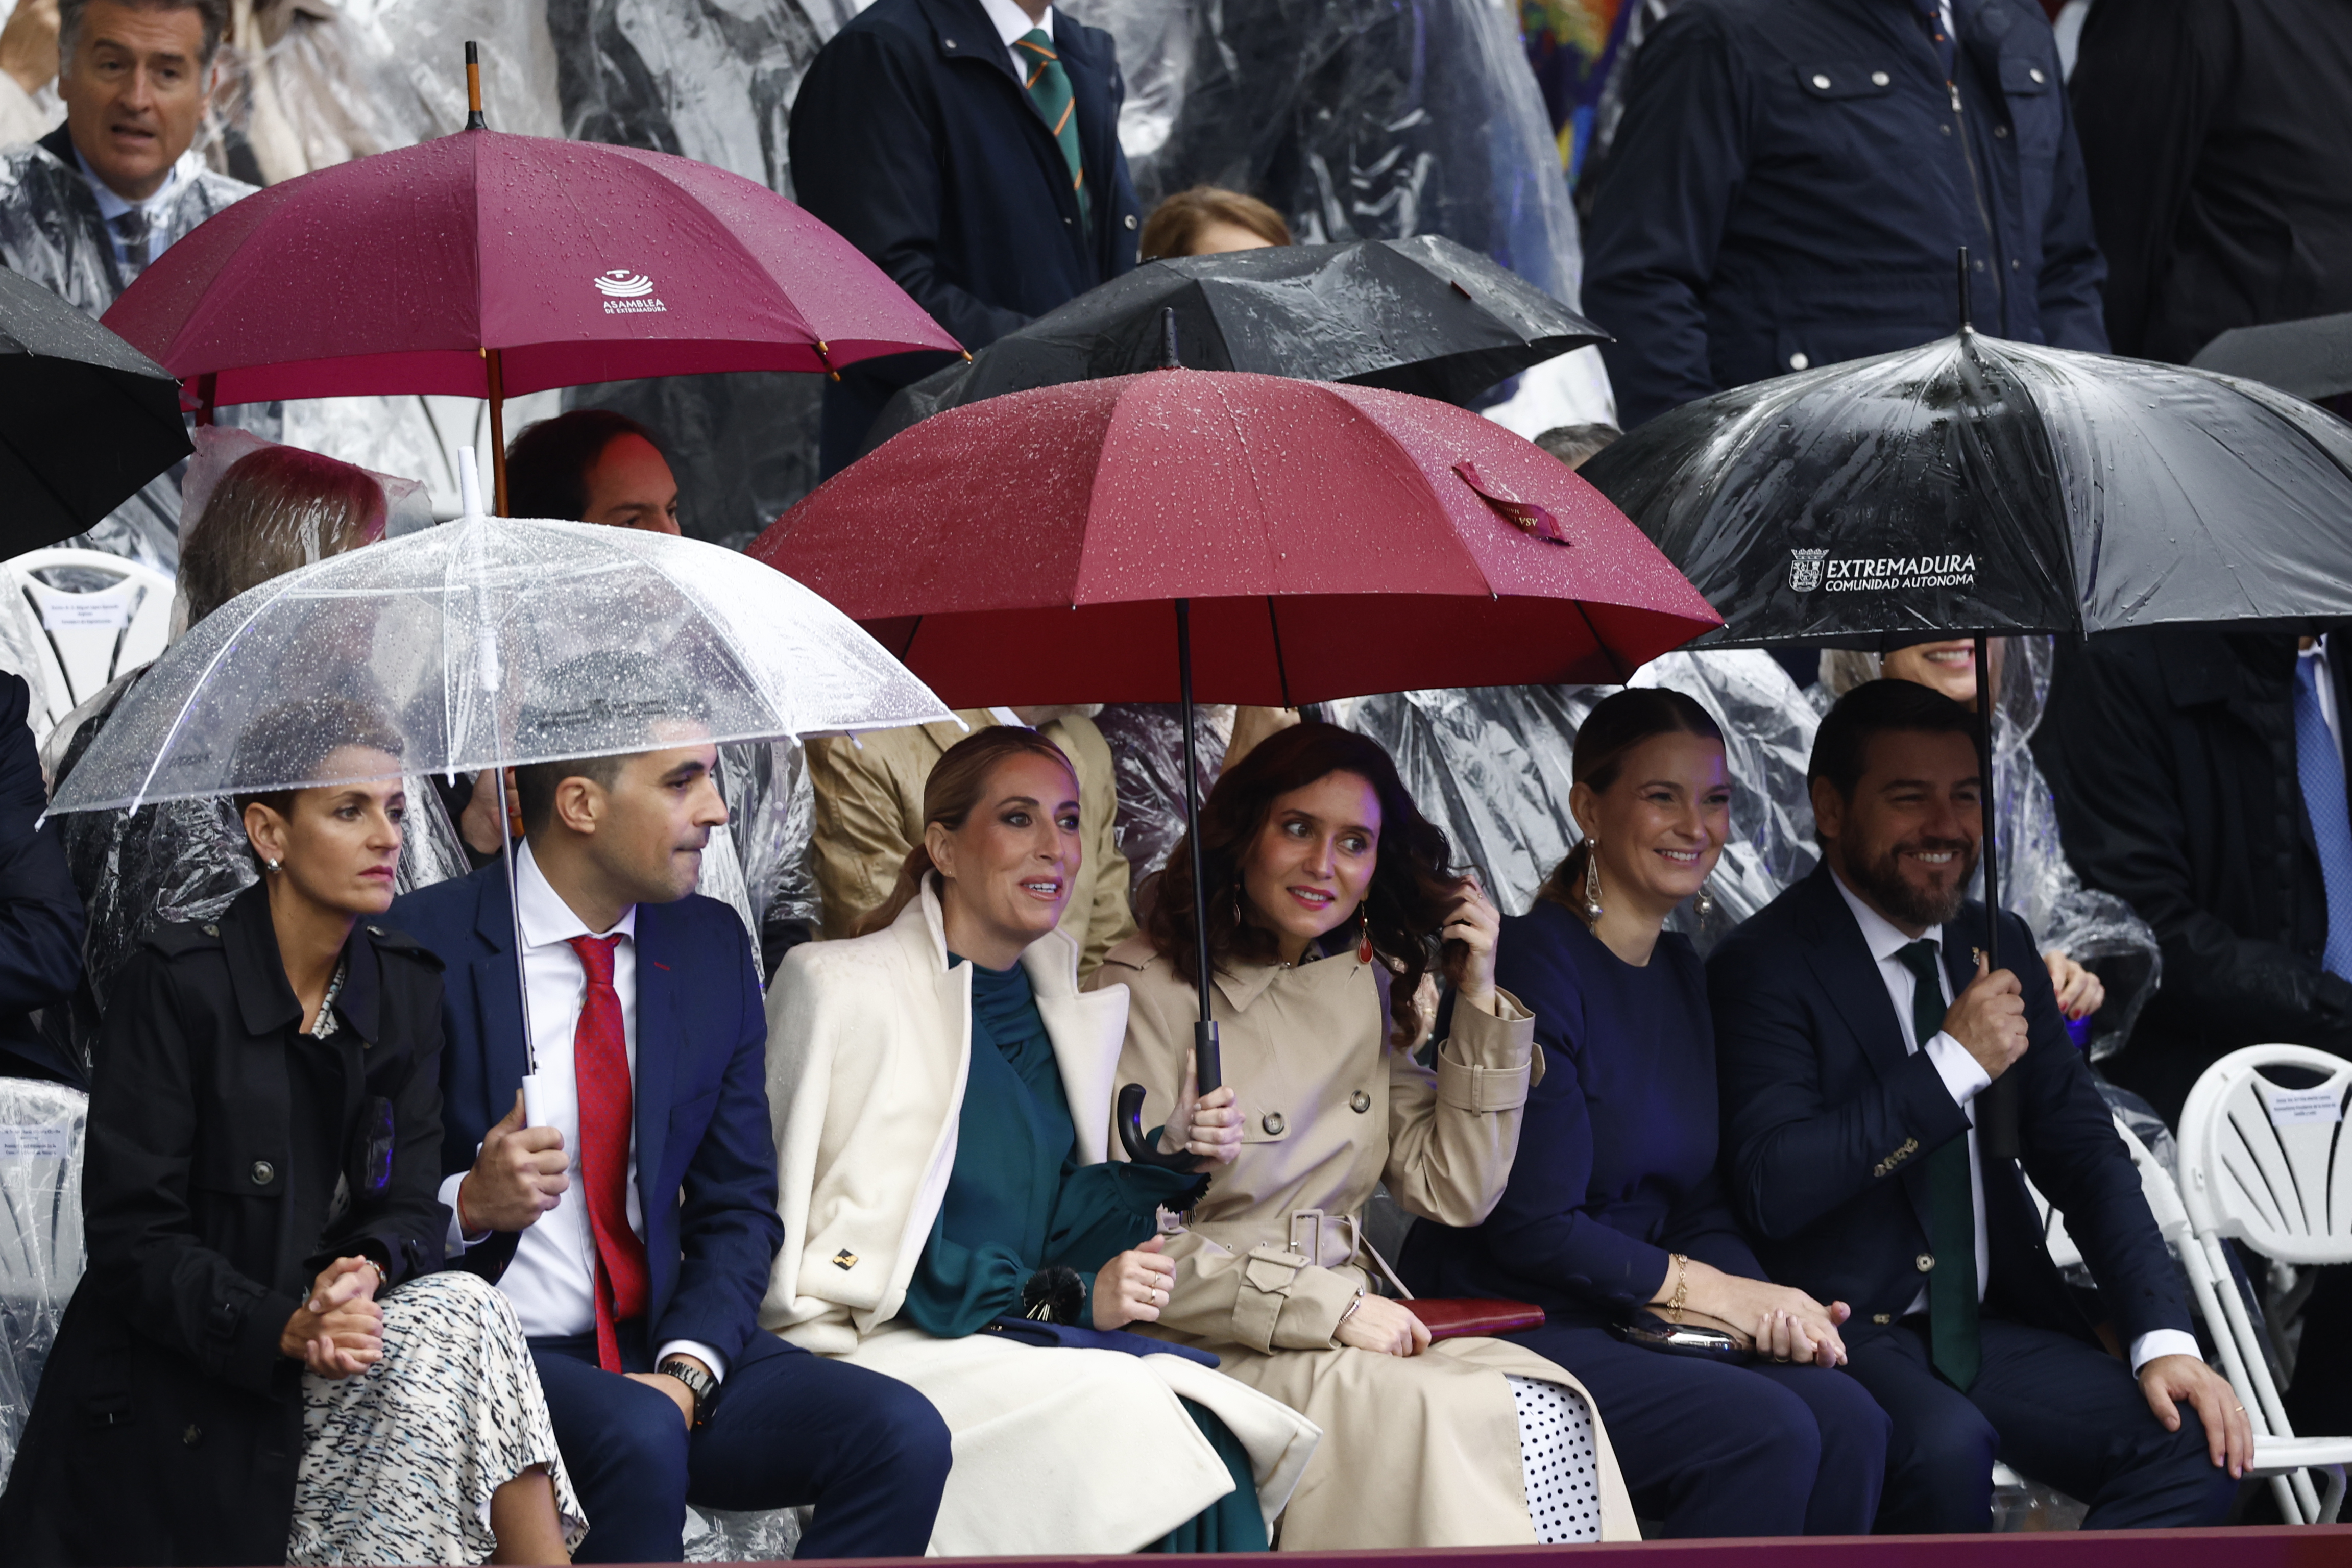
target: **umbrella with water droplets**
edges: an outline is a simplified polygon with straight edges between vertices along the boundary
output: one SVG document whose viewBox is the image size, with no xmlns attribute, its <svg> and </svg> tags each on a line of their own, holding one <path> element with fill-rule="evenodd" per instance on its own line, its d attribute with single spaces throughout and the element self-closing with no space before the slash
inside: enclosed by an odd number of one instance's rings
<svg viewBox="0 0 2352 1568">
<path fill-rule="evenodd" d="M 107 311 L 107 325 L 190 384 L 198 406 L 366 393 L 446 393 L 490 400 L 495 511 L 505 511 L 501 399 L 537 390 L 612 380 L 747 370 L 827 371 L 866 357 L 959 345 L 853 246 L 791 202 L 746 178 L 681 157 L 626 147 L 493 132 L 484 126 L 477 84 L 467 130 L 303 175 L 244 198 L 173 245 Z"/>
<path fill-rule="evenodd" d="M 1179 700 L 1185 707 L 1188 841 L 1192 844 L 1196 936 L 1206 951 L 1192 702 L 1201 699 L 1276 706 L 1416 687 L 1622 680 L 1643 663 L 1720 623 L 1697 593 L 1635 528 L 1566 466 L 1513 434 L 1462 409 L 1398 392 L 1254 374 L 1169 369 L 1013 393 L 936 414 L 837 476 L 781 517 L 750 551 L 832 600 L 951 705 Z M 1202 1092 L 1220 1082 L 1203 964 L 1195 1053 Z M 1120 1093 L 1120 1133 L 1132 1158 L 1156 1160 L 1139 1137 L 1139 1087 Z"/>
</svg>

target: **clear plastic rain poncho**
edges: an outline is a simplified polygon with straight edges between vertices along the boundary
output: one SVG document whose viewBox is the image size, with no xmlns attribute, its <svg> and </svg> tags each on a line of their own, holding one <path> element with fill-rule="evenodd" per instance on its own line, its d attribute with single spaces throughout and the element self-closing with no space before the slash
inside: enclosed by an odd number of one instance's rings
<svg viewBox="0 0 2352 1568">
<path fill-rule="evenodd" d="M 324 464 L 316 455 L 275 446 L 246 432 L 216 427 L 198 430 L 184 500 L 200 543 L 186 565 L 174 628 L 186 619 L 188 572 L 201 578 L 197 614 L 214 606 L 205 597 L 269 580 L 291 567 L 356 548 L 381 536 L 390 517 L 415 513 L 420 499 L 416 482 Z M 227 798 L 169 801 L 130 810 L 73 813 L 60 820 L 60 838 L 87 912 L 86 991 L 72 1009 L 71 1038 L 89 1070 L 111 982 L 136 946 L 161 922 L 213 919 L 258 875 L 238 815 Z M 467 862 L 455 831 L 422 777 L 409 778 L 410 814 L 397 883 L 402 892 L 466 872 Z M 45 741 L 42 761 L 54 789 L 72 772 L 144 670 L 121 676 L 65 718 Z M 256 459 L 219 507 L 208 508 L 224 476 L 247 458 Z M 284 454 L 290 473 L 260 454 Z"/>
<path fill-rule="evenodd" d="M 791 579 L 736 554 L 692 539 L 569 522 L 475 517 L 328 559 L 249 591 L 205 621 L 147 672 L 55 795 L 59 813 L 345 781 L 373 759 L 318 755 L 317 737 L 293 722 L 295 704 L 353 703 L 397 730 L 406 770 L 446 774 L 532 762 L 628 754 L 676 746 L 922 723 L 950 716 L 933 695 L 837 610 Z"/>
<path fill-rule="evenodd" d="M 2003 905 L 2023 918 L 2044 951 L 2058 950 L 2097 972 L 2108 993 L 2085 1047 L 2093 1061 L 2121 1049 L 2140 1009 L 2155 988 L 2161 973 L 2160 949 L 2152 930 L 2120 897 L 2084 886 L 2065 856 L 2052 793 L 2031 754 L 2028 744 L 2044 714 L 2054 646 L 2050 637 L 2000 639 L 1999 701 L 1995 708 L 1994 746 L 2000 891 Z M 1842 650 L 1824 654 L 1819 706 L 1881 673 L 1878 654 Z M 1979 872 L 1973 892 L 1980 898 L 1983 880 Z"/>
<path fill-rule="evenodd" d="M 1114 833 L 1118 849 L 1129 865 L 1131 900 L 1148 876 L 1160 869 L 1184 832 L 1183 735 L 1179 704 L 1107 704 L 1094 718 L 1111 752 L 1118 807 Z M 1233 705 L 1196 705 L 1196 764 L 1199 792 L 1203 800 L 1217 779 L 1232 736 L 1235 714 Z"/>
<path fill-rule="evenodd" d="M 51 1343 L 85 1264 L 81 1193 L 88 1095 L 63 1084 L 0 1077 L 0 1488 L 5 1484 Z"/>
<path fill-rule="evenodd" d="M 1421 691 L 1331 704 L 1335 719 L 1378 740 L 1390 751 L 1419 808 L 1447 831 L 1457 862 L 1475 867 L 1490 896 L 1505 913 L 1525 913 L 1543 882 L 1580 838 L 1568 808 L 1574 737 L 1584 717 L 1613 687 L 1532 686 Z M 1715 906 L 1703 924 L 1687 905 L 1669 924 L 1692 935 L 1703 951 L 1812 867 L 1817 857 L 1803 779 L 1816 717 L 1801 694 L 1769 655 L 1753 650 L 1669 654 L 1637 670 L 1633 685 L 1673 687 L 1689 694 L 1716 718 L 1727 737 L 1727 765 L 1735 783 L 1731 836 L 1710 883 Z"/>
</svg>

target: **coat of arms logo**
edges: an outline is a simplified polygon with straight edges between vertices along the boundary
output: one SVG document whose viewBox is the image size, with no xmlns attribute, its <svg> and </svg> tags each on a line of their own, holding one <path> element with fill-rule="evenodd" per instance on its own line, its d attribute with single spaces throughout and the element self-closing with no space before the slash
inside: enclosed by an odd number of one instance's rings
<svg viewBox="0 0 2352 1568">
<path fill-rule="evenodd" d="M 1795 549 L 1790 551 L 1790 585 L 1793 591 L 1801 593 L 1813 591 L 1821 586 L 1826 558 L 1830 552 L 1825 549 Z"/>
</svg>

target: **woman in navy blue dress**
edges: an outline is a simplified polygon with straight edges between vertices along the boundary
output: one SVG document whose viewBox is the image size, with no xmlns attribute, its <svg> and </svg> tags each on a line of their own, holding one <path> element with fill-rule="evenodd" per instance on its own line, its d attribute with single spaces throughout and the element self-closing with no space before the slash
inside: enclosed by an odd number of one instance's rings
<svg viewBox="0 0 2352 1568">
<path fill-rule="evenodd" d="M 1577 736 L 1570 807 L 1585 839 L 1549 878 L 1529 914 L 1503 920 L 1496 979 L 1535 1015 L 1549 1070 L 1530 1092 L 1516 1159 L 1502 1203 L 1475 1228 L 1414 1228 L 1402 1270 L 1417 1293 L 1531 1300 L 1547 1309 L 1546 1325 L 1511 1337 L 1578 1375 L 1603 1412 L 1638 1514 L 1676 1537 L 1867 1533 L 1880 1498 L 1888 1420 L 1866 1391 L 1841 1370 L 1845 1308 L 1769 1282 L 1739 1230 L 1717 1177 L 1718 1115 L 1712 1026 L 1701 963 L 1686 937 L 1661 929 L 1675 905 L 1700 893 L 1727 836 L 1729 790 L 1719 729 L 1694 700 L 1670 689 L 1629 689 L 1599 704 Z M 1620 1341 L 1607 1325 L 1644 1310 L 1669 1314 L 1675 1306 L 1730 1322 L 1755 1337 L 1756 1359 L 1743 1365 L 1664 1354 Z"/>
</svg>

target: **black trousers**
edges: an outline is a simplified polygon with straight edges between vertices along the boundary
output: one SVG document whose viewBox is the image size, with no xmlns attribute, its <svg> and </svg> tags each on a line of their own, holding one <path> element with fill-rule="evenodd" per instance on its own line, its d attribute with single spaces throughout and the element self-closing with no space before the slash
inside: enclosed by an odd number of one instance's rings
<svg viewBox="0 0 2352 1568">
<path fill-rule="evenodd" d="M 1987 1317 L 1981 1323 L 1981 1371 L 1964 1395 L 1932 1370 L 1923 1319 L 1848 1339 L 1850 1371 L 1893 1419 L 1886 1477 L 1878 1520 L 1879 1533 L 1987 1532 L 1990 1522 L 1990 1469 L 1996 1460 L 2089 1504 L 2085 1530 L 2219 1525 L 2228 1513 L 2237 1484 L 2210 1462 L 2200 1421 L 2185 1405 L 2179 1431 L 2168 1434 L 2157 1420 L 2127 1365 L 2082 1340 L 2051 1331 Z"/>
<path fill-rule="evenodd" d="M 676 1404 L 660 1391 L 599 1369 L 594 1334 L 533 1339 L 531 1346 L 564 1464 L 588 1519 L 589 1533 L 573 1561 L 606 1563 L 678 1563 L 687 1503 L 745 1511 L 815 1503 L 814 1516 L 796 1552 L 803 1558 L 920 1556 L 926 1549 L 950 1466 L 949 1431 L 928 1399 L 894 1379 L 818 1356 L 757 1332 L 727 1372 L 710 1421 L 689 1435 Z M 633 1373 L 651 1370 L 641 1324 L 621 1324 L 624 1366 Z"/>
</svg>

